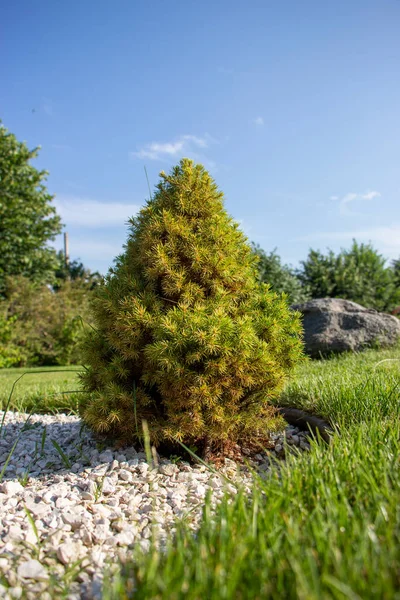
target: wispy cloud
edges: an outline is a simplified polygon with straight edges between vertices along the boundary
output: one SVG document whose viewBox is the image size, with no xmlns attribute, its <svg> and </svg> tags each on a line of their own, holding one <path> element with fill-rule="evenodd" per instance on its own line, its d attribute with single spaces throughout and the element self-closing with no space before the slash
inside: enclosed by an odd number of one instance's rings
<svg viewBox="0 0 400 600">
<path fill-rule="evenodd" d="M 68 145 L 64 144 L 51 144 L 51 148 L 57 150 L 65 151 L 69 151 L 72 150 L 72 147 Z"/>
<path fill-rule="evenodd" d="M 260 127 L 264 126 L 264 120 L 262 116 L 259 116 L 252 120 L 252 123 L 258 127 Z"/>
<path fill-rule="evenodd" d="M 350 192 L 341 197 L 335 195 L 330 197 L 330 201 L 339 202 L 339 211 L 341 215 L 359 215 L 360 213 L 352 211 L 348 206 L 355 201 L 364 200 L 372 200 L 381 196 L 380 192 L 372 190 L 367 192 L 361 193 Z"/>
<path fill-rule="evenodd" d="M 367 200 L 371 200 L 375 198 L 380 197 L 381 195 L 379 192 L 375 191 L 370 191 L 361 196 L 361 198 Z"/>
<path fill-rule="evenodd" d="M 244 219 L 233 219 L 234 222 L 238 224 L 241 231 L 248 237 L 249 237 L 253 228 L 251 224 L 249 223 Z"/>
<path fill-rule="evenodd" d="M 52 100 L 48 98 L 44 97 L 42 99 L 41 108 L 44 113 L 48 116 L 52 117 L 54 115 L 53 104 Z"/>
<path fill-rule="evenodd" d="M 136 204 L 126 204 L 118 202 L 101 202 L 96 200 L 84 198 L 76 196 L 61 195 L 57 195 L 54 202 L 57 211 L 66 225 L 71 225 L 83 227 L 94 228 L 125 226 L 129 218 L 133 216 L 140 210 L 141 206 Z"/>
<path fill-rule="evenodd" d="M 85 187 L 75 182 L 69 180 L 65 180 L 64 183 L 64 185 L 76 191 L 77 191 L 81 192 L 85 190 Z"/>
<path fill-rule="evenodd" d="M 232 68 L 227 68 L 222 66 L 218 66 L 220 67 L 217 67 L 217 72 L 221 74 L 231 75 L 235 73 L 235 70 Z"/>
<path fill-rule="evenodd" d="M 82 258 L 86 260 L 105 260 L 110 266 L 115 257 L 122 253 L 125 239 L 120 243 L 116 243 L 91 240 L 83 240 L 76 236 L 70 236 L 69 243 L 71 252 L 71 256 Z"/>
<path fill-rule="evenodd" d="M 190 153 L 197 149 L 204 149 L 208 148 L 210 142 L 215 141 L 207 133 L 204 137 L 200 137 L 193 135 L 182 135 L 175 140 L 170 142 L 152 142 L 144 146 L 137 151 L 130 153 L 131 158 L 135 158 L 155 160 L 162 160 L 186 153 Z"/>
<path fill-rule="evenodd" d="M 217 73 L 228 76 L 248 76 L 257 75 L 257 71 L 250 69 L 242 70 L 244 69 L 238 69 L 237 66 L 235 67 L 218 66 L 216 69 Z"/>
<path fill-rule="evenodd" d="M 323 242 L 327 245 L 331 242 L 351 242 L 354 238 L 359 242 L 371 242 L 375 247 L 379 247 L 381 253 L 390 258 L 398 258 L 400 255 L 400 223 L 387 226 L 383 226 L 362 230 L 323 232 L 317 232 L 297 238 L 292 241 Z"/>
</svg>

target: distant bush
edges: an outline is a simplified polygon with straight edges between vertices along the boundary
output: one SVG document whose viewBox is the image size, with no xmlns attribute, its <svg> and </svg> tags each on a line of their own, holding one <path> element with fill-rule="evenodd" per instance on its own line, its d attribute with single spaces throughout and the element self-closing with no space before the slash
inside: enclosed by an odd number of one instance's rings
<svg viewBox="0 0 400 600">
<path fill-rule="evenodd" d="M 0 367 L 25 366 L 63 365 L 79 363 L 81 359 L 80 344 L 83 334 L 82 318 L 85 322 L 90 320 L 88 307 L 90 294 L 90 287 L 80 280 L 62 282 L 56 292 L 49 287 L 31 281 L 21 276 L 7 279 L 5 298 L 0 301 Z"/>
<path fill-rule="evenodd" d="M 309 292 L 296 275 L 295 271 L 287 265 L 281 263 L 281 259 L 276 253 L 276 248 L 268 254 L 257 244 L 252 243 L 252 247 L 253 253 L 258 257 L 257 269 L 258 277 L 260 282 L 269 284 L 272 291 L 279 293 L 285 293 L 289 304 L 304 302 L 310 298 Z"/>
<path fill-rule="evenodd" d="M 73 281 L 79 280 L 80 284 L 87 286 L 90 289 L 94 289 L 95 287 L 103 282 L 103 277 L 98 271 L 92 272 L 90 269 L 86 268 L 80 260 L 75 260 L 71 261 L 66 264 L 63 250 L 57 253 L 58 266 L 54 274 L 55 278 L 52 287 L 56 292 L 62 285 L 62 283 L 68 280 Z"/>
<path fill-rule="evenodd" d="M 395 283 L 400 289 L 400 258 L 392 261 L 392 266 Z"/>
<path fill-rule="evenodd" d="M 14 337 L 15 322 L 17 321 L 17 316 L 7 316 L 7 312 L 4 310 L 4 306 L 1 306 L 0 311 L 0 368 L 5 368 L 24 365 L 27 361 L 27 356 L 26 352 L 22 346 L 18 346 L 15 342 Z"/>
<path fill-rule="evenodd" d="M 400 304 L 400 288 L 394 268 L 385 266 L 386 260 L 369 244 L 358 244 L 354 239 L 352 246 L 349 250 L 342 249 L 336 256 L 331 249 L 326 256 L 316 250 L 310 250 L 307 260 L 301 262 L 302 268 L 296 272 L 301 282 L 310 292 L 312 298 L 334 297 L 348 299 L 368 308 L 389 312 Z"/>
</svg>

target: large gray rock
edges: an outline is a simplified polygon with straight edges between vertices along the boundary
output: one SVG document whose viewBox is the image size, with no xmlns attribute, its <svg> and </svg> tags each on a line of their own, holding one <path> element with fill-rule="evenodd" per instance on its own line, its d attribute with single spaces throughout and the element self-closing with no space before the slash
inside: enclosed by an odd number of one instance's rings
<svg viewBox="0 0 400 600">
<path fill-rule="evenodd" d="M 394 316 L 371 309 L 367 309 L 360 305 L 347 300 L 336 298 L 324 298 L 311 300 L 302 304 L 293 304 L 290 308 L 300 311 L 303 315 L 304 338 L 306 353 L 313 357 L 347 351 L 358 351 L 378 344 L 384 346 L 394 345 L 400 337 L 400 320 Z"/>
</svg>

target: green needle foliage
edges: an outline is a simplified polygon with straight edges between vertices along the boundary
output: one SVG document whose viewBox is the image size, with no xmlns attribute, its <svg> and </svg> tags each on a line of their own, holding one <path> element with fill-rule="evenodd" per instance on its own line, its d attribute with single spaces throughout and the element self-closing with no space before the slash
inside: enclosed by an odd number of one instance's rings
<svg viewBox="0 0 400 600">
<path fill-rule="evenodd" d="M 167 176 L 163 171 L 154 196 L 131 222 L 131 229 L 125 249 L 106 279 L 105 285 L 94 289 L 93 310 L 96 328 L 87 333 L 85 345 L 87 371 L 81 377 L 88 396 L 82 407 L 82 418 L 97 432 L 108 435 L 122 443 L 131 443 L 143 437 L 141 422 L 147 421 L 152 444 L 175 440 L 189 444 L 210 444 L 252 439 L 282 425 L 269 402 L 281 390 L 288 372 L 303 356 L 300 315 L 289 310 L 285 295 L 279 295 L 257 280 L 256 259 L 246 238 L 224 208 L 222 193 L 204 168 L 184 158 Z"/>
</svg>

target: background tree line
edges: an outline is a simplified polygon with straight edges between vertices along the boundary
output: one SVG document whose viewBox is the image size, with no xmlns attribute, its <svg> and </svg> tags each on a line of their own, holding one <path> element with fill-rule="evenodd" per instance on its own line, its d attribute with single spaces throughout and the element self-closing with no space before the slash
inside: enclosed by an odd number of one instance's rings
<svg viewBox="0 0 400 600">
<path fill-rule="evenodd" d="M 300 263 L 300 268 L 294 269 L 287 265 L 282 264 L 280 259 L 275 250 L 268 254 L 257 245 L 252 244 L 253 250 L 259 258 L 258 268 L 260 280 L 269 283 L 275 291 L 287 293 L 289 304 L 301 302 L 315 298 L 333 297 L 351 300 L 363 306 L 385 312 L 390 312 L 400 304 L 400 259 L 394 260 L 387 266 L 387 260 L 374 249 L 371 244 L 363 244 L 353 240 L 351 249 L 342 249 L 336 254 L 330 249 L 325 255 L 319 251 L 310 249 L 306 260 Z"/>
<path fill-rule="evenodd" d="M 45 184 L 47 172 L 38 170 L 30 163 L 38 154 L 39 148 L 29 150 L 25 143 L 19 141 L 0 123 L 0 367 L 36 365 L 58 365 L 80 363 L 79 345 L 83 332 L 83 323 L 90 323 L 90 291 L 103 280 L 99 273 L 91 273 L 78 259 L 66 264 L 64 255 L 48 245 L 62 230 L 62 223 L 52 203 L 53 197 L 47 190 Z"/>
<path fill-rule="evenodd" d="M 30 164 L 38 154 L 39 148 L 29 150 L 26 144 L 17 140 L 0 122 L 0 367 L 36 365 L 71 364 L 80 362 L 80 344 L 85 324 L 91 325 L 90 306 L 91 292 L 96 285 L 101 285 L 103 278 L 99 273 L 93 273 L 78 260 L 66 264 L 64 255 L 47 245 L 62 231 L 62 223 L 52 203 L 54 197 L 48 192 L 45 184 L 47 172 L 38 170 Z M 282 263 L 275 249 L 268 253 L 252 242 L 253 253 L 258 257 L 258 275 L 260 282 L 267 282 L 275 292 L 287 294 L 288 304 L 324 297 L 338 297 L 352 300 L 366 307 L 388 312 L 400 305 L 400 258 L 387 265 L 387 260 L 370 245 L 353 241 L 351 248 L 336 253 L 329 249 L 326 254 L 310 249 L 307 259 L 296 269 Z"/>
</svg>

